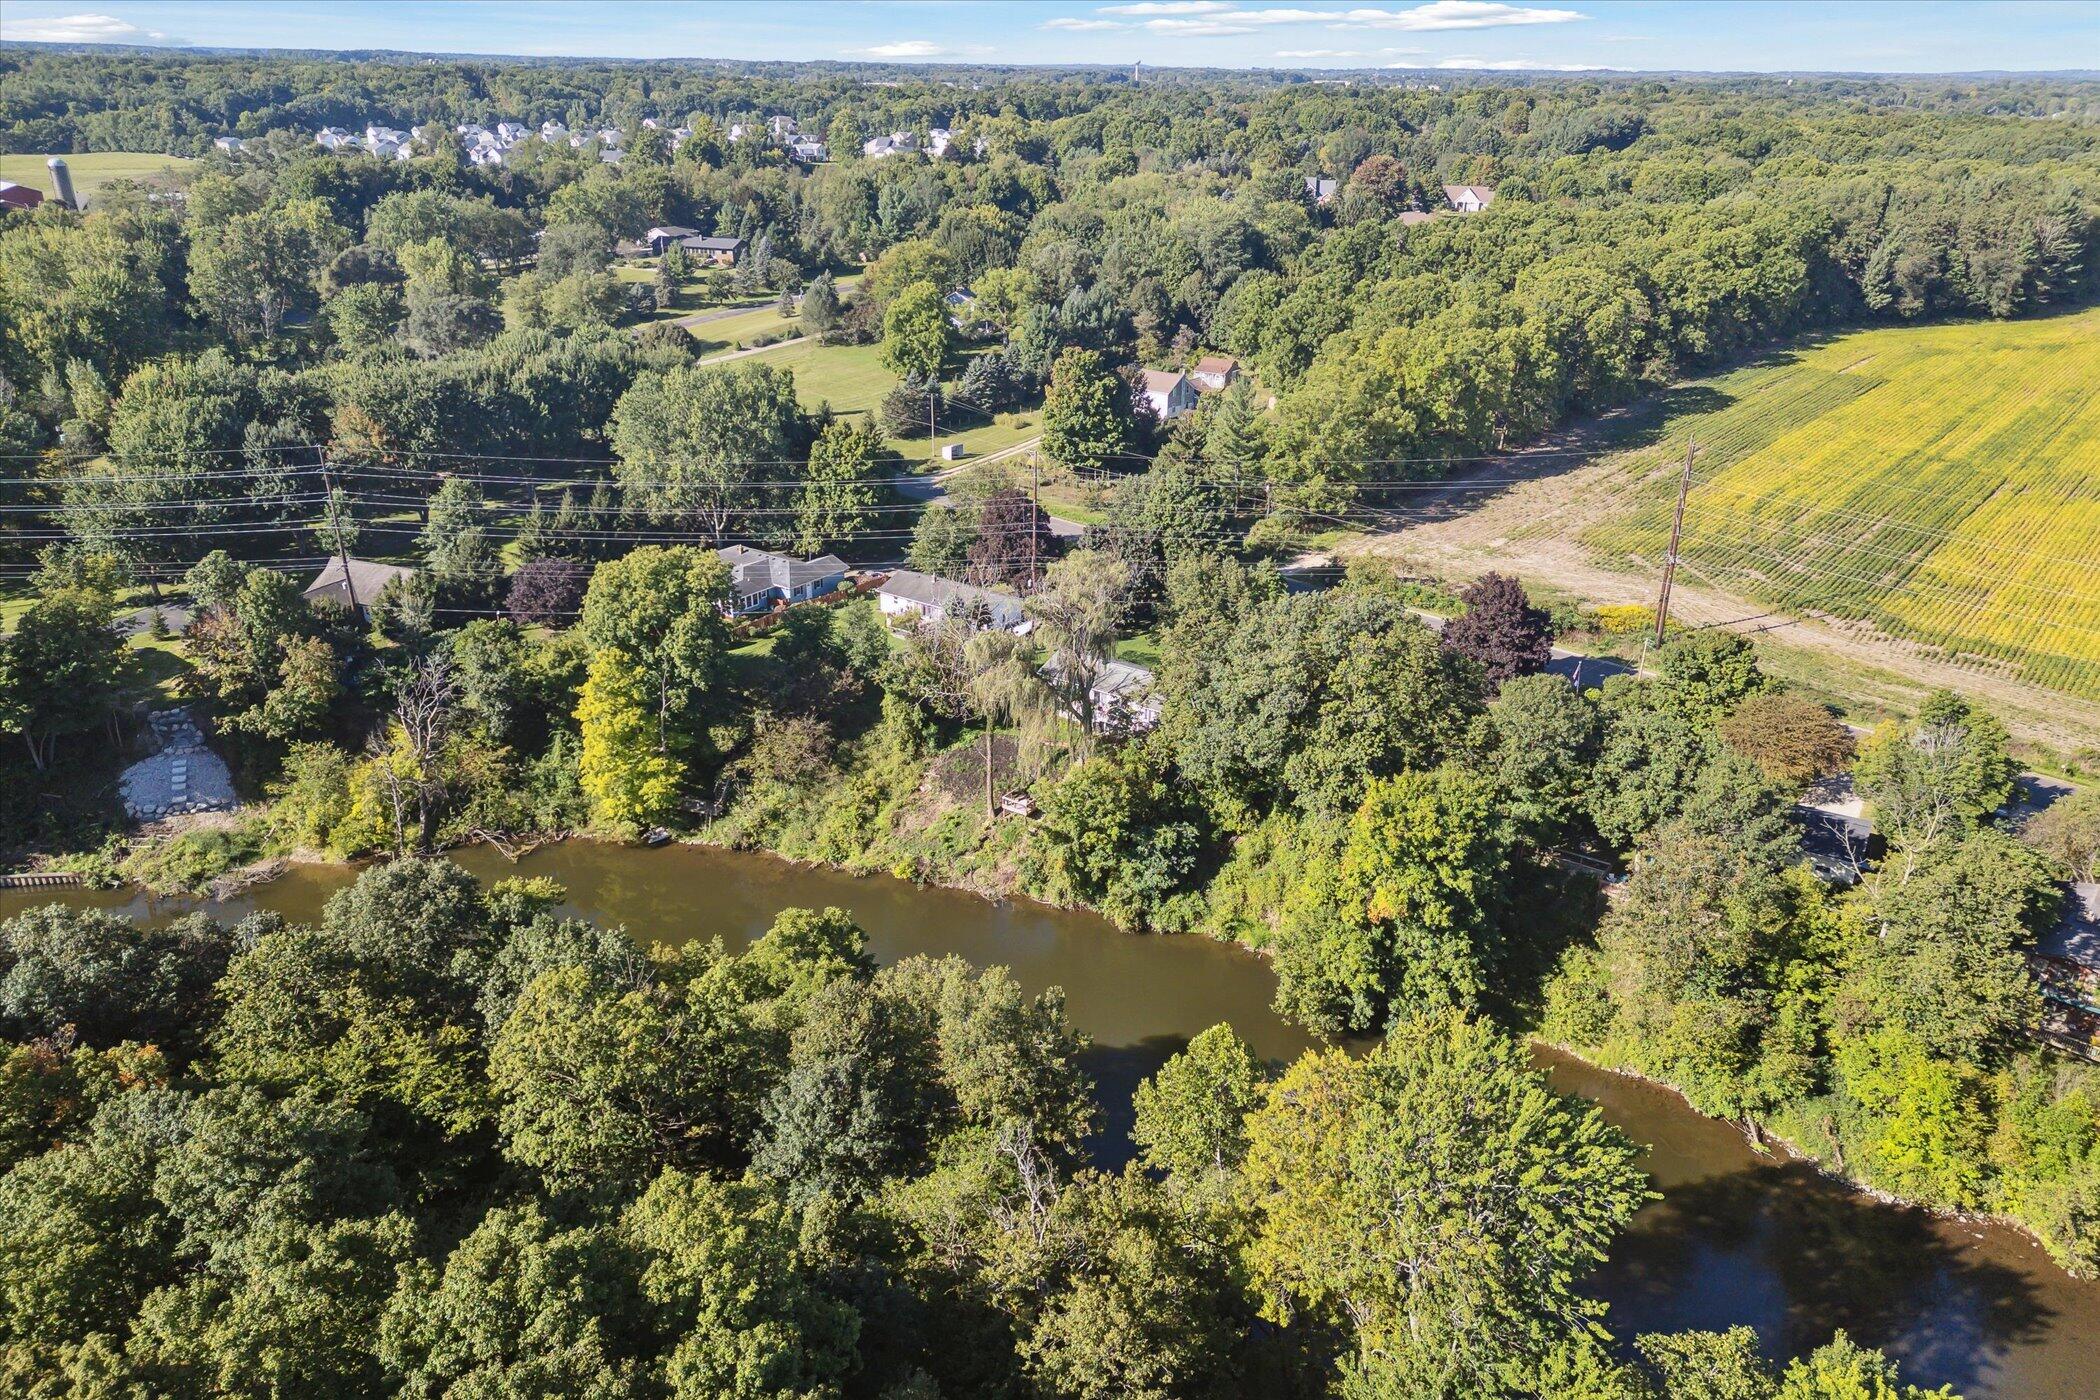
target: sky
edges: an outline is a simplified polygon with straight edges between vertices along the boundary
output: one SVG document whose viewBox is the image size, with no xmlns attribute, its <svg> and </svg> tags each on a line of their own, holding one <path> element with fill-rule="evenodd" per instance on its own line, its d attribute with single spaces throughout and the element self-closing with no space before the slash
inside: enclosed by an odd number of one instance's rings
<svg viewBox="0 0 2100 1400">
<path fill-rule="evenodd" d="M 701 4 L 666 0 L 287 0 L 7 0 L 0 7 L 0 40 L 327 49 L 380 48 L 428 52 L 580 57 L 885 60 L 934 63 L 1095 63 L 1244 68 L 1375 67 L 1519 71 L 1634 70 L 1887 72 L 2100 69 L 2100 0 L 1999 0 L 1989 3 L 1853 0 L 1540 0 L 1424 0 L 1378 3 L 1355 0 L 716 0 Z"/>
</svg>

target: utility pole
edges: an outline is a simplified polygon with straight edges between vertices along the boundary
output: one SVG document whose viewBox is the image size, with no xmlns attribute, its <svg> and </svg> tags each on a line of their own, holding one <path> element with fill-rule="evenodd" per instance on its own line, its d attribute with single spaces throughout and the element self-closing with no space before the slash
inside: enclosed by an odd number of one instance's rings
<svg viewBox="0 0 2100 1400">
<path fill-rule="evenodd" d="M 1030 551 L 1030 591 L 1034 592 L 1039 583 L 1038 570 L 1038 523 L 1040 516 L 1039 494 L 1040 476 L 1040 454 L 1031 449 L 1031 488 L 1030 492 L 1031 512 L 1028 524 Z"/>
<path fill-rule="evenodd" d="M 1656 611 L 1654 645 L 1659 648 L 1663 645 L 1675 573 L 1678 562 L 1680 541 L 1688 494 L 1692 481 L 1696 443 L 1688 437 L 1676 502 L 1668 549 L 1665 559 Z"/>
<path fill-rule="evenodd" d="M 352 617 L 356 617 L 359 607 L 349 562 L 343 521 L 338 513 L 333 474 L 330 468 L 323 447 L 320 451 L 321 469 L 325 494 L 325 507 L 331 536 L 342 572 Z"/>
</svg>

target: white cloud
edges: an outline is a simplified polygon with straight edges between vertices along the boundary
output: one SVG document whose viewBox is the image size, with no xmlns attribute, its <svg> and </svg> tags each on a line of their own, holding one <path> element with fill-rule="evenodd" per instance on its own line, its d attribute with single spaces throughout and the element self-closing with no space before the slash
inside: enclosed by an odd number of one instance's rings
<svg viewBox="0 0 2100 1400">
<path fill-rule="evenodd" d="M 1511 59 L 1493 60 L 1477 57 L 1462 56 L 1439 60 L 1433 67 L 1446 70 L 1567 72 L 1622 71 L 1601 65 L 1583 64 L 1559 64 L 1527 59 Z"/>
<path fill-rule="evenodd" d="M 1251 34 L 1258 31 L 1255 26 L 1234 22 L 1237 16 L 1227 16 L 1221 19 L 1181 19 L 1163 18 L 1144 21 L 1144 27 L 1152 32 L 1177 36 L 1192 36 L 1196 37 Z"/>
<path fill-rule="evenodd" d="M 1137 16 L 1184 15 L 1200 15 L 1221 13 L 1234 10 L 1235 6 L 1225 0 L 1143 0 L 1143 3 L 1118 4 L 1100 7 L 1098 13 Z"/>
<path fill-rule="evenodd" d="M 86 44 L 179 45 L 185 42 L 160 31 L 148 30 L 113 16 L 85 13 L 71 16 L 0 20 L 0 37 L 10 41 Z"/>
<path fill-rule="evenodd" d="M 1464 30 L 1574 22 L 1587 18 L 1578 11 L 1498 3 L 1494 0 L 1433 0 L 1410 8 L 1354 7 L 1343 9 L 1314 9 L 1299 7 L 1244 8 L 1218 0 L 1144 0 L 1134 3 L 1100 7 L 1098 13 L 1134 16 L 1205 17 L 1198 20 L 1183 18 L 1150 18 L 1144 27 L 1161 33 L 1245 33 L 1248 26 L 1323 25 L 1335 29 L 1364 28 L 1417 32 Z"/>
<path fill-rule="evenodd" d="M 930 41 L 922 40 L 908 40 L 874 46 L 859 51 L 873 57 L 899 59 L 936 57 L 948 52 L 943 47 Z"/>
<path fill-rule="evenodd" d="M 1365 51 L 1328 49 L 1306 49 L 1302 50 L 1278 50 L 1275 56 L 1281 58 L 1306 59 L 1324 59 L 1361 58 L 1369 56 Z"/>
<path fill-rule="evenodd" d="M 1045 30 L 1083 32 L 1120 30 L 1128 27 L 1119 21 L 1104 19 L 1089 19 L 1069 17 L 1057 17 L 1045 21 L 1038 27 Z"/>
</svg>

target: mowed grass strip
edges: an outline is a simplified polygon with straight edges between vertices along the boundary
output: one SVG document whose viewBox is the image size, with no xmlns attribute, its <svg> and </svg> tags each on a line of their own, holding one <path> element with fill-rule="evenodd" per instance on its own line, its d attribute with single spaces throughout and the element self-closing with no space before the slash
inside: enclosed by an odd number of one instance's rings
<svg viewBox="0 0 2100 1400">
<path fill-rule="evenodd" d="M 1643 433 L 1651 445 L 1613 457 L 1590 486 L 1624 496 L 1623 508 L 1583 533 L 1584 543 L 1622 562 L 1657 559 L 1665 548 L 1679 456 L 1688 434 L 1702 446 L 1686 520 L 1685 560 L 1695 573 L 1783 608 L 1869 622 L 1892 634 L 2077 694 L 2100 693 L 2100 310 L 2038 320 L 1895 328 L 1845 335 L 1671 392 L 1681 409 Z"/>
<path fill-rule="evenodd" d="M 191 159 L 152 153 L 124 152 L 60 153 L 67 164 L 79 197 L 90 204 L 107 184 L 118 178 L 147 180 L 195 164 Z M 55 192 L 47 162 L 49 154 L 0 154 L 0 179 L 38 189 L 50 198 Z"/>
</svg>

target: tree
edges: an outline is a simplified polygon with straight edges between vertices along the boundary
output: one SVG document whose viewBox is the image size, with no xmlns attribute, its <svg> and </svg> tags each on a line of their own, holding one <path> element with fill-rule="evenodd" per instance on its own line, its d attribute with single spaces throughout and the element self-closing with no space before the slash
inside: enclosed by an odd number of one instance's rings
<svg viewBox="0 0 2100 1400">
<path fill-rule="evenodd" d="M 978 506 L 974 530 L 967 551 L 969 581 L 985 586 L 1001 584 L 1019 586 L 1033 582 L 1034 572 L 1053 556 L 1057 544 L 1047 516 L 1026 492 L 1014 487 L 995 491 Z"/>
<path fill-rule="evenodd" d="M 1492 689 L 1513 678 L 1542 670 L 1550 659 L 1552 631 L 1546 612 L 1533 606 L 1516 578 L 1489 572 L 1470 584 L 1459 595 L 1467 611 L 1446 624 L 1441 636 L 1444 647 L 1480 664 Z"/>
<path fill-rule="evenodd" d="M 601 565 L 592 573 L 577 630 L 592 650 L 618 649 L 636 670 L 654 701 L 658 752 L 671 746 L 671 719 L 686 712 L 716 679 L 728 643 L 721 610 L 731 595 L 727 565 L 713 552 L 685 546 L 645 546 Z"/>
<path fill-rule="evenodd" d="M 977 533 L 975 512 L 967 512 L 945 502 L 933 502 L 922 511 L 915 525 L 906 560 L 914 570 L 934 575 L 953 578 L 963 572 Z"/>
<path fill-rule="evenodd" d="M 2023 831 L 2024 838 L 2038 850 L 2060 863 L 2077 882 L 2100 882 L 2100 788 L 2087 786 L 2059 799 L 2029 819 Z"/>
<path fill-rule="evenodd" d="M 192 241 L 189 264 L 189 288 L 204 315 L 218 322 L 229 335 L 242 340 L 274 338 L 286 315 L 310 299 L 324 269 L 350 241 L 350 235 L 335 222 L 326 204 L 319 200 L 301 200 L 237 215 L 217 225 L 198 229 Z"/>
<path fill-rule="evenodd" d="M 593 819 L 616 830 L 635 830 L 669 811 L 684 782 L 683 765 L 662 746 L 660 720 L 652 735 L 650 695 L 652 688 L 645 673 L 625 653 L 611 646 L 597 651 L 576 712 L 583 739 L 578 779 L 592 803 Z"/>
<path fill-rule="evenodd" d="M 1662 690 L 1672 704 L 1703 724 L 1714 725 L 1765 684 L 1753 643 L 1723 628 L 1707 628 L 1682 634 L 1666 643 L 1655 655 Z"/>
<path fill-rule="evenodd" d="M 879 434 L 865 422 L 840 420 L 826 426 L 811 449 L 807 479 L 798 508 L 796 520 L 796 549 L 803 554 L 814 555 L 831 542 L 849 543 L 866 530 L 874 519 L 879 497 L 873 480 L 890 458 Z"/>
<path fill-rule="evenodd" d="M 1594 1109 L 1556 1095 L 1531 1066 L 1524 1048 L 1483 1024 L 1450 1014 L 1404 1022 L 1360 1061 L 1334 1050 L 1308 1053 L 1284 1074 L 1249 1120 L 1244 1190 L 1258 1217 L 1249 1259 L 1257 1284 L 1270 1293 L 1265 1312 L 1280 1323 L 1302 1308 L 1345 1328 L 1354 1345 L 1346 1372 L 1365 1392 L 1455 1396 L 1498 1393 L 1495 1374 L 1510 1362 L 1539 1357 L 1568 1333 L 1588 1328 L 1602 1309 L 1576 1286 L 1650 1194 L 1634 1147 Z"/>
<path fill-rule="evenodd" d="M 1902 856 L 1895 873 L 1906 878 L 1933 852 L 1962 838 L 2009 797 L 2015 772 L 2004 727 L 1994 718 L 1948 690 L 1929 695 L 1912 721 L 1886 723 L 1863 745 L 1853 773 L 1860 793 L 1872 804 L 1877 825 Z"/>
<path fill-rule="evenodd" d="M 787 477 L 803 443 L 803 416 L 795 396 L 792 374 L 764 364 L 747 363 L 723 368 L 682 367 L 642 374 L 615 405 L 610 435 L 617 458 L 616 474 L 632 501 L 657 519 L 702 529 L 718 544 L 744 511 L 771 503 L 772 496 L 752 483 Z"/>
<path fill-rule="evenodd" d="M 429 499 L 427 517 L 420 538 L 428 571 L 436 579 L 451 606 L 478 609 L 492 607 L 501 576 L 501 562 L 480 518 L 486 507 L 477 487 L 462 477 L 448 476 Z"/>
<path fill-rule="evenodd" d="M 114 914 L 49 905 L 0 922 L 0 1032 L 17 1041 L 65 1037 L 99 1049 L 130 1042 L 159 1045 L 182 1064 L 201 1047 L 201 1034 L 212 1018 L 213 987 L 227 967 L 233 944 L 232 932 L 200 915 L 186 916 L 161 929 L 142 928 Z"/>
<path fill-rule="evenodd" d="M 937 380 L 953 348 L 947 308 L 940 288 L 931 282 L 920 282 L 903 289 L 889 304 L 884 314 L 881 358 L 883 366 L 902 376 L 915 376 L 928 380 Z"/>
<path fill-rule="evenodd" d="M 13 634 L 0 643 L 0 726 L 20 737 L 36 770 L 43 771 L 54 763 L 59 739 L 105 724 L 134 671 L 132 659 L 110 621 L 110 601 L 105 595 L 68 590 L 37 600 L 22 616 Z"/>
<path fill-rule="evenodd" d="M 889 1000 L 869 995 L 866 986 L 853 979 L 837 979 L 814 993 L 792 1035 L 787 1070 L 766 1101 L 760 1140 L 752 1162 L 755 1170 L 782 1183 L 788 1200 L 802 1206 L 823 1196 L 856 1203 L 874 1194 L 884 1180 L 920 1170 L 931 1147 L 932 1089 L 924 1069 L 925 1050 L 914 1027 Z"/>
<path fill-rule="evenodd" d="M 1773 1400 L 1958 1400 L 1951 1387 L 1926 1388 L 1899 1383 L 1899 1366 L 1879 1351 L 1861 1348 L 1839 1329 L 1832 1341 L 1804 1358 L 1796 1358 L 1787 1365 Z"/>
<path fill-rule="evenodd" d="M 1852 734 L 1828 706 L 1788 692 L 1767 690 L 1750 695 L 1719 725 L 1719 735 L 1729 747 L 1753 760 L 1772 781 L 1798 787 L 1842 771 L 1852 759 L 1855 747 Z"/>
<path fill-rule="evenodd" d="M 1187 917 L 1187 886 L 1196 873 L 1207 841 L 1203 813 L 1174 773 L 1158 745 L 1138 743 L 1082 761 L 1042 794 L 1036 839 L 1050 896 L 1080 899 L 1123 927 L 1140 927 Z"/>
<path fill-rule="evenodd" d="M 1069 712 L 1076 714 L 1083 729 L 1091 734 L 1096 722 L 1091 692 L 1107 664 L 1122 620 L 1129 573 L 1119 559 L 1090 550 L 1080 550 L 1050 565 L 1040 589 L 1027 598 L 1024 608 L 1049 646 L 1048 673 Z"/>
<path fill-rule="evenodd" d="M 1248 1149 L 1248 1116 L 1263 1105 L 1268 1075 L 1249 1047 L 1226 1024 L 1218 1024 L 1198 1034 L 1137 1089 L 1133 1101 L 1135 1116 L 1132 1138 L 1145 1165 L 1164 1174 L 1171 1186 L 1186 1190 L 1238 1172 Z"/>
<path fill-rule="evenodd" d="M 834 279 L 829 272 L 822 272 L 812 281 L 800 299 L 799 314 L 809 333 L 822 337 L 828 335 L 838 324 L 842 310 Z"/>
<path fill-rule="evenodd" d="M 1292 894 L 1278 946 L 1278 1008 L 1293 1019 L 1331 1034 L 1372 1030 L 1387 1021 L 1455 1007 L 1469 1010 L 1477 1004 L 1496 960 L 1498 883 L 1507 859 L 1506 838 L 1492 814 L 1491 791 L 1483 781 L 1449 766 L 1373 780 L 1347 832 L 1338 862 L 1316 861 L 1303 886 Z"/>
<path fill-rule="evenodd" d="M 528 560 L 511 577 L 506 607 L 511 618 L 522 625 L 566 626 L 576 619 L 582 606 L 590 576 L 589 567 L 576 560 L 553 557 Z"/>
<path fill-rule="evenodd" d="M 1535 846 L 1549 846 L 1565 839 L 1584 809 L 1586 783 L 1597 754 L 1600 725 L 1596 707 L 1568 681 L 1557 675 L 1542 674 L 1508 679 L 1490 704 L 1476 735 L 1476 746 L 1486 753 L 1481 769 L 1494 786 L 1498 805 L 1518 834 Z"/>
<path fill-rule="evenodd" d="M 1099 352 L 1069 348 L 1059 355 L 1052 371 L 1043 414 L 1042 450 L 1055 462 L 1079 473 L 1097 472 L 1128 447 L 1133 422 L 1129 390 Z"/>
</svg>

